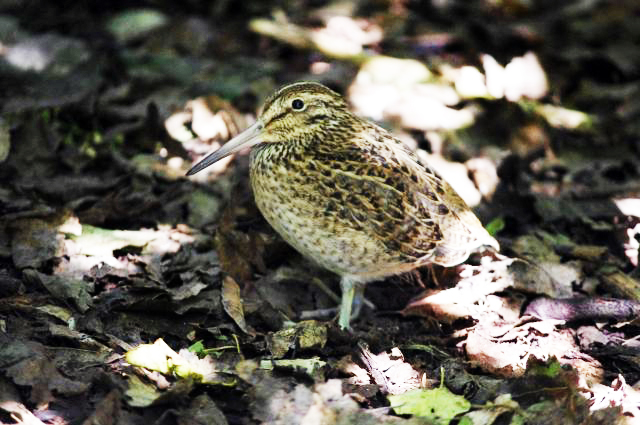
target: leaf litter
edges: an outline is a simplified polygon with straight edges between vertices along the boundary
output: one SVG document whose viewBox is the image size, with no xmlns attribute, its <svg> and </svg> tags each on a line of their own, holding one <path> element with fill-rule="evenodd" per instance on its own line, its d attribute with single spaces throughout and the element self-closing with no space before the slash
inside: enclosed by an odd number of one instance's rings
<svg viewBox="0 0 640 425">
<path fill-rule="evenodd" d="M 149 9 L 115 9 L 105 17 L 82 5 L 68 12 L 38 1 L 20 11 L 10 5 L 0 7 L 0 140 L 0 420 L 4 423 L 261 423 L 631 423 L 638 420 L 638 207 L 640 180 L 637 108 L 639 57 L 634 42 L 640 34 L 632 19 L 638 6 L 630 0 L 613 3 L 575 1 L 551 11 L 543 4 L 479 2 L 467 5 L 402 3 L 285 5 L 277 11 L 262 3 L 246 2 L 234 9 L 224 2 L 203 10 L 188 4 L 181 15 L 160 3 Z M 423 270 L 368 285 L 367 298 L 376 309 L 364 308 L 351 334 L 341 333 L 330 319 L 338 287 L 336 277 L 301 258 L 274 233 L 256 211 L 247 182 L 247 157 L 241 153 L 191 182 L 182 177 L 190 163 L 252 122 L 262 100 L 282 83 L 303 79 L 317 79 L 345 94 L 356 112 L 378 121 L 396 133 L 426 162 L 438 165 L 501 242 L 502 255 L 479 254 L 457 268 Z M 94 26 L 94 34 L 66 24 L 78 17 Z M 305 320 L 310 312 L 322 312 L 323 320 Z"/>
</svg>

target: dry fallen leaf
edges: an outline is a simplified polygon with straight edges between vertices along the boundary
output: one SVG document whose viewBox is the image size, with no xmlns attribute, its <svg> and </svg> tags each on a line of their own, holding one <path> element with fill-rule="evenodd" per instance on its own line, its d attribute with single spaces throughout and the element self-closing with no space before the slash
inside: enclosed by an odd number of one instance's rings
<svg viewBox="0 0 640 425">
<path fill-rule="evenodd" d="M 227 276 L 223 279 L 222 286 L 222 304 L 224 309 L 227 313 L 234 321 L 242 331 L 251 335 L 256 333 L 253 330 L 249 329 L 244 317 L 243 300 L 242 302 L 240 287 L 231 276 Z"/>
</svg>

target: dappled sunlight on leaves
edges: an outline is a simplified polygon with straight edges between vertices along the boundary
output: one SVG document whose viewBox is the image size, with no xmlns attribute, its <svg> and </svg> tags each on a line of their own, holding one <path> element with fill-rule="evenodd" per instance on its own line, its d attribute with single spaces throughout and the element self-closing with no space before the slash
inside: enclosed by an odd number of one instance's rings
<svg viewBox="0 0 640 425">
<path fill-rule="evenodd" d="M 142 367 L 165 374 L 173 374 L 181 379 L 192 380 L 199 383 L 213 385 L 234 385 L 234 377 L 222 374 L 227 371 L 225 367 L 219 366 L 215 360 L 209 356 L 201 358 L 185 349 L 182 349 L 177 353 L 168 346 L 162 339 L 158 339 L 152 344 L 142 344 L 126 353 L 125 358 L 127 362 L 135 366 Z"/>
<path fill-rule="evenodd" d="M 360 61 L 364 58 L 363 46 L 374 44 L 382 41 L 382 28 L 363 19 L 357 20 L 349 16 L 334 15 L 326 17 L 325 27 L 317 29 L 311 29 L 300 26 L 288 21 L 287 17 L 282 13 L 277 13 L 274 20 L 262 19 L 253 19 L 250 23 L 250 28 L 254 31 L 294 45 L 299 48 L 314 49 L 319 51 L 330 57 Z"/>
<path fill-rule="evenodd" d="M 417 153 L 421 161 L 431 167 L 449 183 L 460 196 L 469 206 L 474 207 L 480 203 L 482 196 L 474 183 L 468 176 L 467 167 L 461 163 L 450 162 L 439 156 L 427 154 L 425 151 L 421 151 Z"/>
<path fill-rule="evenodd" d="M 68 8 L 56 2 L 14 0 L 0 6 L 0 370 L 0 422 L 34 423 L 322 424 L 523 423 L 630 423 L 640 418 L 638 339 L 640 216 L 640 56 L 637 0 L 548 2 L 514 1 L 279 2 L 151 2 L 146 8 L 79 2 Z M 263 100 L 281 85 L 305 79 L 321 82 L 345 97 L 350 110 L 388 129 L 455 188 L 500 243 L 501 252 L 481 251 L 459 266 L 426 268 L 366 285 L 364 306 L 347 333 L 332 322 L 339 286 L 337 276 L 302 258 L 278 236 L 258 212 L 251 196 L 246 151 L 224 159 L 191 179 L 183 176 L 190 165 L 254 123 Z M 418 388 L 414 400 L 386 398 Z M 359 340 L 373 348 L 358 351 Z"/>
<path fill-rule="evenodd" d="M 53 34 L 44 34 L 46 35 L 32 37 L 12 45 L 3 46 L 2 55 L 9 64 L 23 71 L 47 72 L 56 75 L 66 75 L 76 66 L 88 60 L 90 55 L 88 49 L 82 41 Z"/>
<path fill-rule="evenodd" d="M 365 343 L 361 342 L 358 344 L 360 352 L 360 359 L 366 370 L 371 377 L 371 381 L 377 385 L 383 394 L 399 395 L 409 392 L 421 386 L 421 380 L 420 373 L 413 368 L 410 364 L 405 361 L 404 356 L 398 347 L 393 347 L 389 353 L 383 352 L 376 355 L 371 352 Z M 422 378 L 424 381 L 424 374 Z"/>
<path fill-rule="evenodd" d="M 593 390 L 593 401 L 590 409 L 593 411 L 610 407 L 620 407 L 623 413 L 629 417 L 636 418 L 640 417 L 640 391 L 626 383 L 625 379 L 622 375 L 618 375 L 616 379 L 611 384 L 611 386 L 601 385 L 595 386 Z"/>
<path fill-rule="evenodd" d="M 592 129 L 594 122 L 594 117 L 582 112 L 552 105 L 541 105 L 535 109 L 552 127 L 571 129 Z"/>
<path fill-rule="evenodd" d="M 349 98 L 356 112 L 364 116 L 377 120 L 396 120 L 404 127 L 424 130 L 461 128 L 472 124 L 475 116 L 474 108 L 452 109 L 447 105 L 455 105 L 460 100 L 451 86 L 440 82 L 434 83 L 432 74 L 424 64 L 412 59 L 402 59 L 380 56 L 375 56 L 364 63 L 349 90 Z"/>
<path fill-rule="evenodd" d="M 112 255 L 114 250 L 121 249 L 128 246 L 143 247 L 158 237 L 157 232 L 150 230 L 130 231 L 102 229 L 87 225 L 83 225 L 81 233 L 77 236 L 72 236 L 71 239 L 74 243 L 75 253 L 85 255 L 105 256 Z"/>
<path fill-rule="evenodd" d="M 221 144 L 235 136 L 248 125 L 248 119 L 241 114 L 228 102 L 216 96 L 209 96 L 194 99 L 187 102 L 184 110 L 175 112 L 165 120 L 165 127 L 170 136 L 182 143 L 187 150 L 197 154 L 196 160 L 202 159 L 205 155 L 220 148 Z M 207 172 L 200 175 L 200 180 L 206 180 L 206 176 L 210 174 L 217 175 L 223 173 L 228 167 L 234 157 L 230 156 L 207 168 Z"/>
</svg>

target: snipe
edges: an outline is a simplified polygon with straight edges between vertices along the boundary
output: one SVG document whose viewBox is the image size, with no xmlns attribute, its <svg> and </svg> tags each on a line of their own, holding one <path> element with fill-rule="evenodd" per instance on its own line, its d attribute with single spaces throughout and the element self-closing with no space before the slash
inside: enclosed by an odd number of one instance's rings
<svg viewBox="0 0 640 425">
<path fill-rule="evenodd" d="M 195 174 L 224 157 L 243 148 L 253 146 L 250 162 L 250 177 L 256 203 L 265 218 L 283 238 L 305 256 L 341 276 L 342 298 L 339 321 L 341 328 L 349 328 L 354 295 L 361 295 L 365 283 L 433 263 L 444 266 L 453 266 L 465 261 L 472 251 L 485 244 L 499 249 L 497 241 L 489 235 L 475 215 L 449 184 L 430 168 L 420 164 L 415 155 L 384 129 L 353 114 L 341 96 L 321 84 L 309 82 L 300 82 L 283 87 L 267 100 L 257 121 L 242 133 L 208 156 L 188 171 L 187 175 Z"/>
</svg>

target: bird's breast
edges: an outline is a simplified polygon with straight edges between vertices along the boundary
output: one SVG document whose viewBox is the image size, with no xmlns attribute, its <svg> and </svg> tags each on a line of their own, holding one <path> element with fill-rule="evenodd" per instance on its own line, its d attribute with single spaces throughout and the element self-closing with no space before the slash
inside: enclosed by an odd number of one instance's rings
<svg viewBox="0 0 640 425">
<path fill-rule="evenodd" d="M 369 274 L 385 263 L 396 261 L 380 241 L 368 232 L 369 228 L 366 223 L 368 216 L 362 210 L 365 206 L 354 202 L 357 198 L 349 195 L 345 190 L 341 190 L 338 174 L 329 164 L 318 162 L 316 158 L 290 152 L 286 159 L 268 147 L 261 147 L 253 153 L 251 161 L 251 183 L 256 203 L 265 218 L 278 233 L 290 244 L 304 255 L 324 267 L 341 275 L 358 275 Z"/>
</svg>

